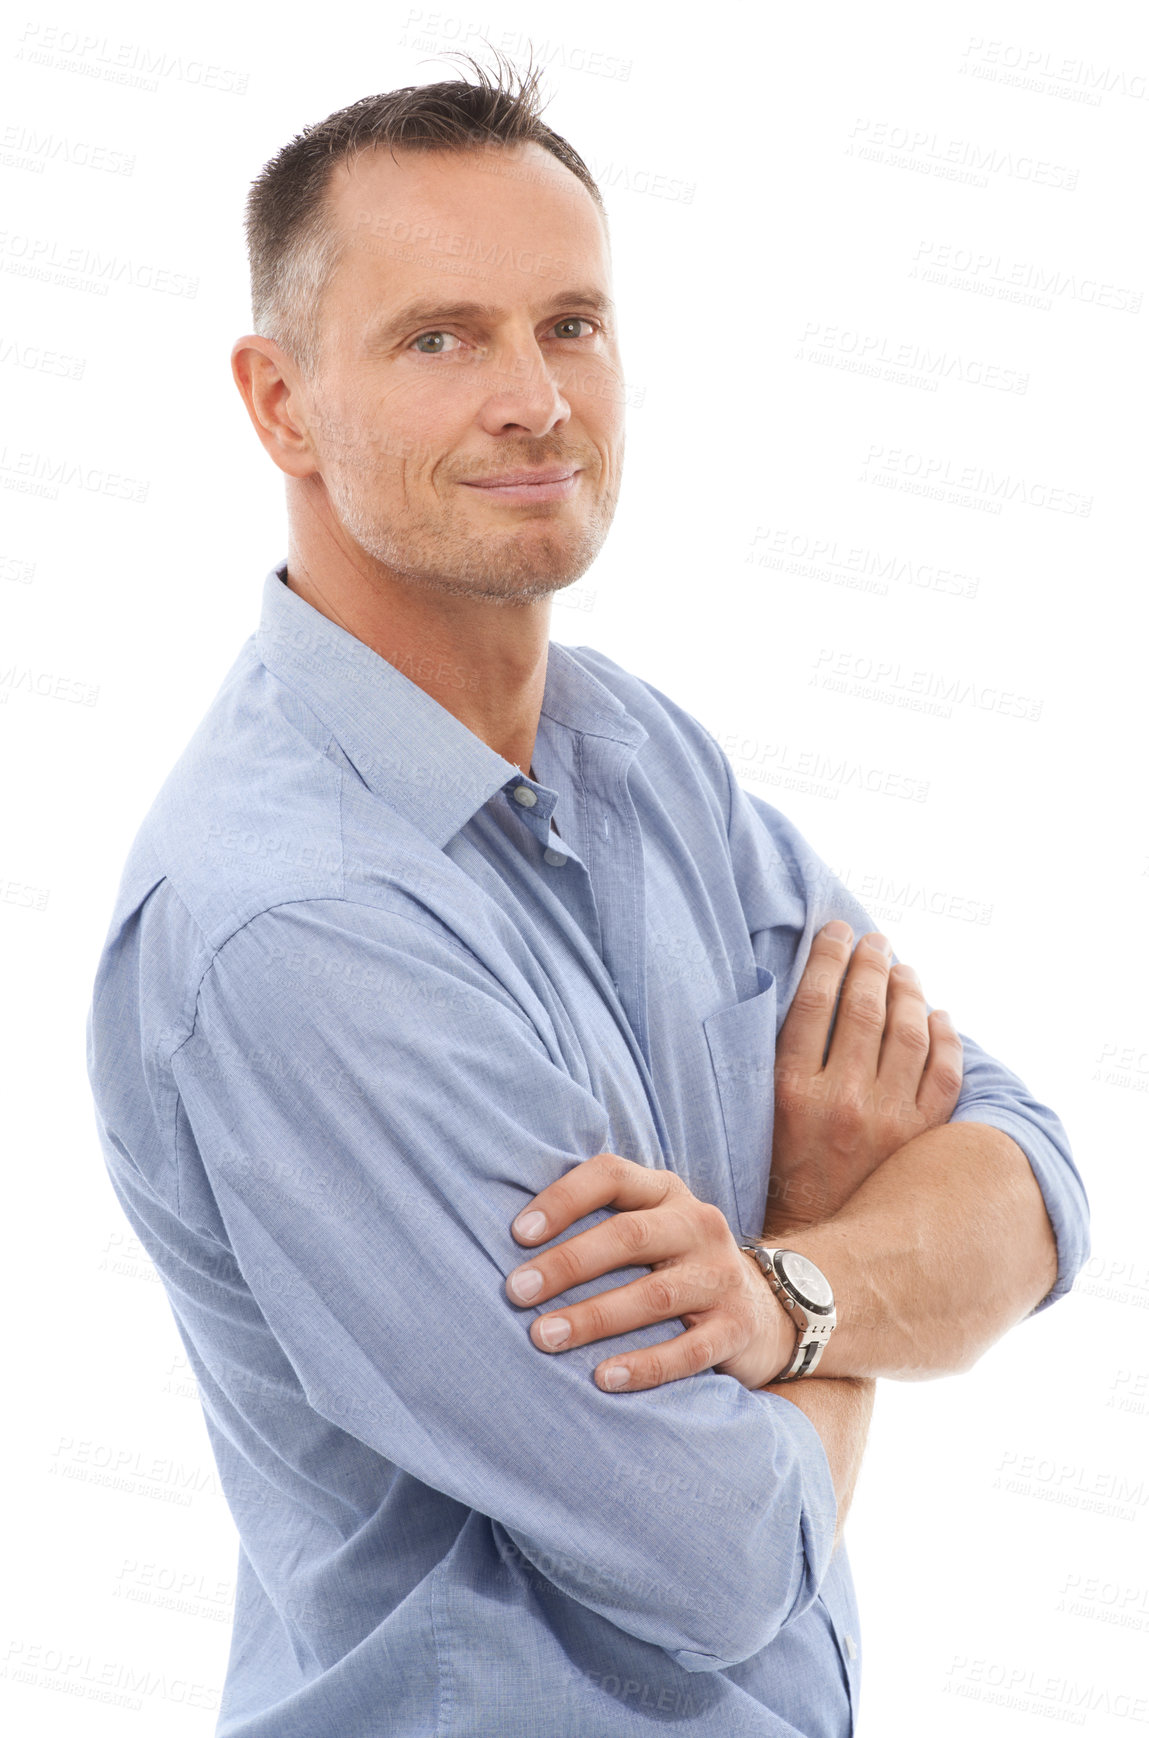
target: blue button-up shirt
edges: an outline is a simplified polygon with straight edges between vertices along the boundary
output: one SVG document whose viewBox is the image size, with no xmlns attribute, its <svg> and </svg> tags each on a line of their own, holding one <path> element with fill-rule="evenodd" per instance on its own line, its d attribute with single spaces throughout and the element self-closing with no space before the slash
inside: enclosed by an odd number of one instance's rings
<svg viewBox="0 0 1149 1738">
<path fill-rule="evenodd" d="M 618 1738 L 672 1727 L 685 1738 L 841 1738 L 853 1729 L 860 1633 L 844 1548 L 833 1554 L 836 1502 L 820 1438 L 797 1407 L 711 1371 L 646 1392 L 610 1396 L 591 1377 L 602 1356 L 682 1331 L 667 1323 L 553 1356 L 538 1352 L 503 1283 L 524 1256 L 509 1226 L 526 1201 L 571 1166 L 604 1149 L 676 1172 L 742 1235 L 761 1232 L 771 1143 L 774 1044 L 816 930 L 833 915 L 874 926 L 781 814 L 739 788 L 714 738 L 671 701 L 594 650 L 551 644 L 532 774 L 524 777 L 404 674 L 287 589 L 283 568 L 267 576 L 262 619 L 137 835 L 94 988 L 88 1051 L 101 1138 L 116 1195 L 162 1276 L 198 1384 L 223 1486 L 240 1535 L 234 1634 L 218 1732 L 228 1738 Z M 1063 1293 L 1086 1255 L 1086 1201 L 1059 1122 L 967 1037 L 959 1118 L 1002 1128 L 1028 1155 L 1056 1230 Z M 572 1301 L 639 1276 L 631 1268 L 564 1294 Z"/>
</svg>

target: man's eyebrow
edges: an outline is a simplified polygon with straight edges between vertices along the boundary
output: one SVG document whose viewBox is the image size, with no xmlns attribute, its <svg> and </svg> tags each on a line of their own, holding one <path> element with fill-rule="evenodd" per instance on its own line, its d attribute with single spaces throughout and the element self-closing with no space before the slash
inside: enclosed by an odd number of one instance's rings
<svg viewBox="0 0 1149 1738">
<path fill-rule="evenodd" d="M 475 302 L 459 302 L 447 303 L 423 299 L 407 304 L 371 328 L 370 341 L 379 345 L 398 337 L 405 331 L 417 328 L 433 328 L 440 323 L 476 321 L 490 325 L 498 322 L 506 311 L 490 304 Z M 545 305 L 543 318 L 548 311 L 581 310 L 596 313 L 608 318 L 614 316 L 615 304 L 605 293 L 585 288 L 577 288 L 557 295 Z"/>
</svg>

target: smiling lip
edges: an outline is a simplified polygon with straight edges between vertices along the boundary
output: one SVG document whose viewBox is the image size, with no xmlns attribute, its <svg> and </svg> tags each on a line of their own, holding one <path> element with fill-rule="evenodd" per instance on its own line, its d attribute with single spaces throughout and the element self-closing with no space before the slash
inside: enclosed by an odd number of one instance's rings
<svg viewBox="0 0 1149 1738">
<path fill-rule="evenodd" d="M 577 481 L 579 470 L 560 466 L 553 466 L 530 471 L 521 471 L 469 482 L 464 485 L 481 490 L 488 495 L 510 503 L 547 501 L 565 499 L 574 491 Z"/>
</svg>

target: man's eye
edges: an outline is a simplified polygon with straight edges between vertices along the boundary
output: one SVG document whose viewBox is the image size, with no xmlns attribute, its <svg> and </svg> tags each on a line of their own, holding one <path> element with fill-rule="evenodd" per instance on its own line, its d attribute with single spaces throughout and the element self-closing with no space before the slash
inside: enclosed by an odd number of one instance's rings
<svg viewBox="0 0 1149 1738">
<path fill-rule="evenodd" d="M 582 317 L 571 316 L 556 324 L 553 330 L 562 337 L 576 338 L 584 334 L 564 329 L 579 326 L 586 326 L 592 334 L 595 330 L 594 323 Z"/>
<path fill-rule="evenodd" d="M 413 341 L 412 347 L 417 349 L 421 354 L 436 355 L 445 353 L 451 344 L 456 344 L 460 342 L 454 335 L 443 332 L 429 332 L 421 335 Z"/>
</svg>

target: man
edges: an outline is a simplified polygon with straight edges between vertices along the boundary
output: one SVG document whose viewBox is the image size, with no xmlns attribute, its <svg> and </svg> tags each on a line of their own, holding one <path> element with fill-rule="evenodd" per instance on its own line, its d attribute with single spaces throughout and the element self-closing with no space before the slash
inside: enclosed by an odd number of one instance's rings
<svg viewBox="0 0 1149 1738">
<path fill-rule="evenodd" d="M 655 1731 L 838 1738 L 854 1728 L 860 1635 L 840 1529 L 860 1460 L 875 1378 L 961 1370 L 1013 1322 L 1067 1290 L 1087 1251 L 1085 1198 L 1057 1118 L 923 999 L 916 979 L 782 816 L 739 788 L 713 738 L 668 699 L 597 652 L 548 643 L 550 596 L 587 570 L 612 520 L 622 463 L 622 374 L 602 203 L 580 158 L 539 120 L 534 81 L 478 70 L 479 83 L 450 82 L 363 100 L 289 144 L 255 182 L 248 209 L 256 331 L 235 346 L 233 369 L 258 437 L 287 480 L 289 557 L 265 582 L 263 618 L 159 797 L 131 853 L 95 990 L 89 1058 L 104 1150 L 119 1199 L 165 1280 L 241 1539 L 233 1644 L 218 1731 L 230 1738 L 604 1738 Z"/>
</svg>

